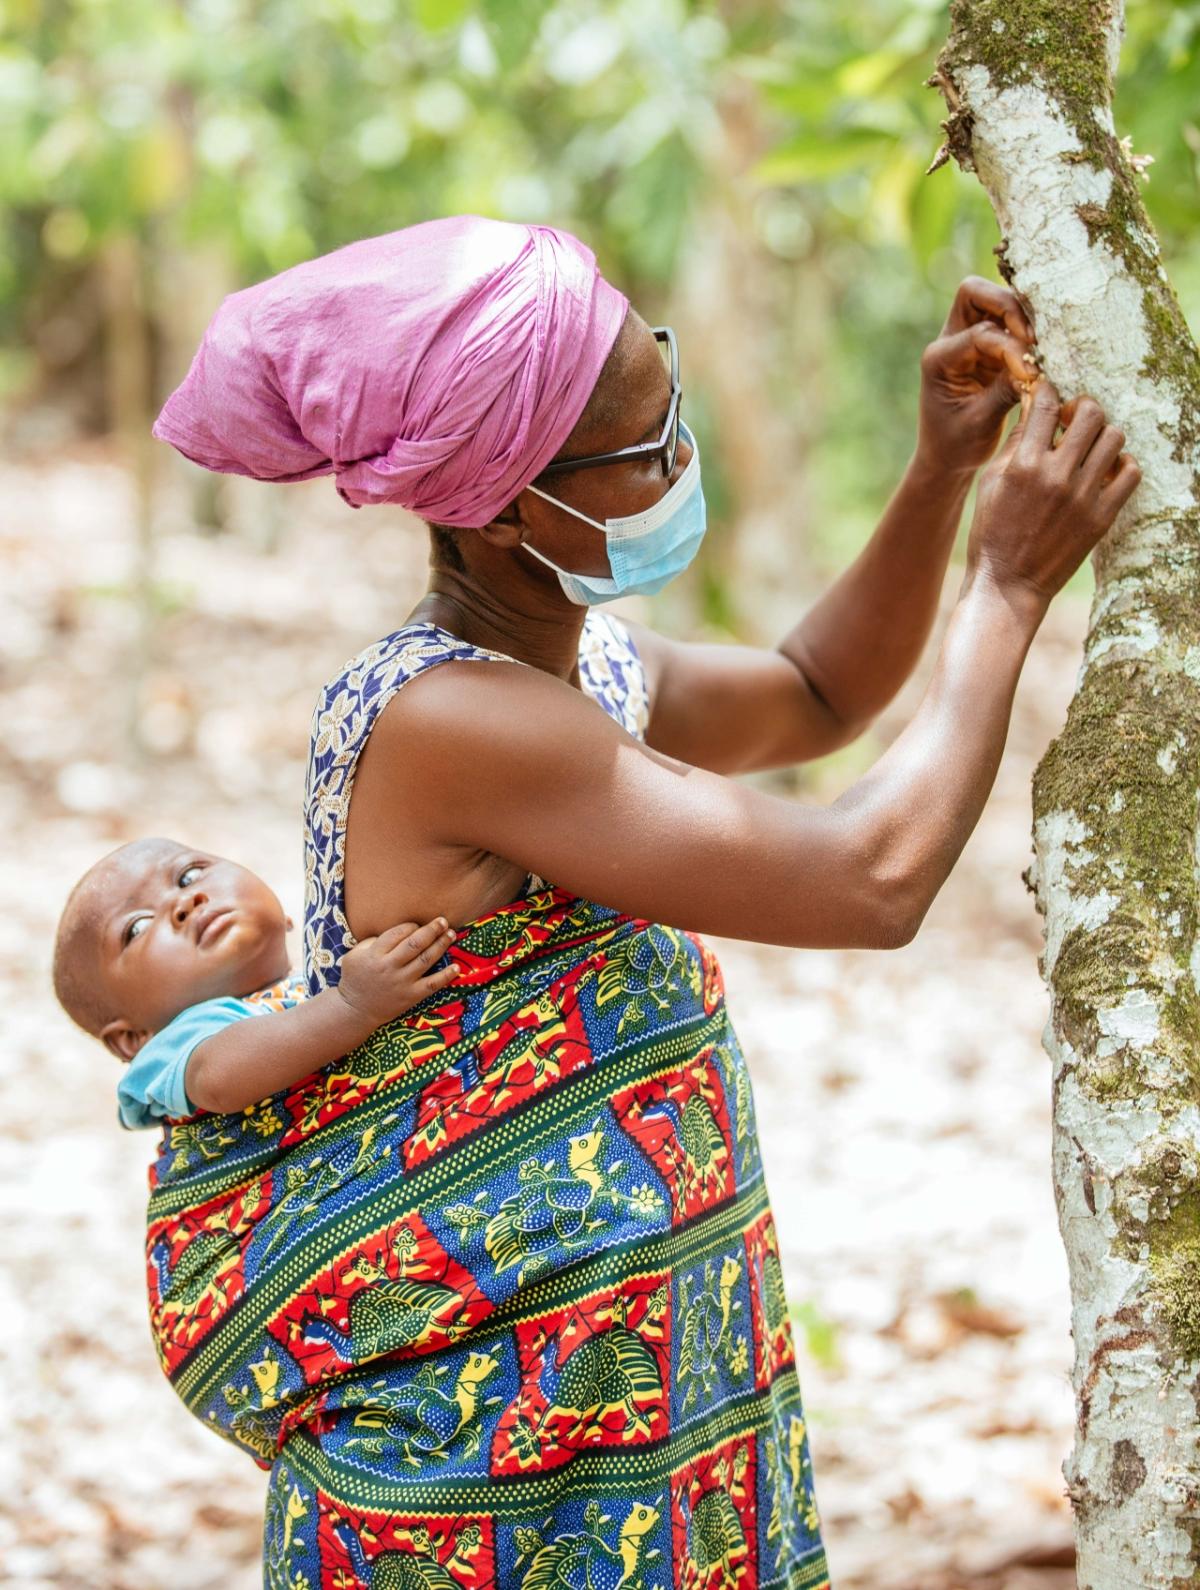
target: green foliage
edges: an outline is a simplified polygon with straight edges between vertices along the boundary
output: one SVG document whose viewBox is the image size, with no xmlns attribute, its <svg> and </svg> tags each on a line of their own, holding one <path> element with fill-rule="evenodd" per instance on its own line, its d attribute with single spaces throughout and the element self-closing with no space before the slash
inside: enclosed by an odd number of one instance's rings
<svg viewBox="0 0 1200 1590">
<path fill-rule="evenodd" d="M 763 94 L 780 119 L 780 137 L 756 173 L 767 189 L 801 204 L 811 227 L 812 247 L 832 285 L 838 345 L 815 446 L 824 466 L 817 479 L 816 541 L 834 563 L 861 541 L 911 448 L 916 398 L 915 363 L 923 343 L 937 332 L 957 282 L 971 271 L 996 278 L 994 216 L 979 184 L 952 165 L 924 175 L 940 145 L 945 103 L 926 83 L 949 29 L 949 6 L 940 0 L 861 0 L 853 7 L 830 8 L 815 0 L 788 0 L 786 26 L 752 67 Z M 1200 126 L 1199 6 L 1162 0 L 1127 0 L 1127 30 L 1115 108 L 1118 131 L 1155 160 L 1144 197 L 1191 324 L 1200 320 Z"/>
<path fill-rule="evenodd" d="M 911 249 L 922 272 L 939 288 L 938 250 L 950 249 L 956 257 L 985 258 L 994 240 L 994 221 L 977 184 L 955 178 L 925 181 L 923 175 L 939 144 L 944 105 L 927 81 L 949 27 L 949 6 L 938 0 L 869 0 L 833 12 L 816 0 L 790 0 L 788 27 L 756 68 L 765 96 L 791 127 L 758 168 L 764 182 L 813 185 L 815 198 L 860 241 L 869 245 L 899 243 Z M 1136 149 L 1154 154 L 1156 164 L 1148 199 L 1156 226 L 1177 247 L 1193 235 L 1199 207 L 1200 93 L 1200 7 L 1163 0 L 1129 0 L 1116 106 L 1119 132 L 1132 134 Z"/>
<path fill-rule="evenodd" d="M 807 1353 L 823 1370 L 836 1370 L 840 1365 L 837 1325 L 823 1315 L 815 1303 L 807 1301 L 791 1308 L 790 1313 L 793 1322 L 803 1334 Z"/>
<path fill-rule="evenodd" d="M 995 222 L 978 184 L 952 166 L 924 175 L 940 143 L 941 97 L 925 85 L 949 25 L 942 0 L 862 0 L 845 8 L 804 0 L 352 0 L 0 0 L 0 342 L 0 390 L 14 391 L 67 362 L 57 351 L 64 343 L 103 347 L 94 264 L 112 238 L 135 236 L 159 274 L 156 342 L 171 339 L 171 262 L 191 253 L 213 261 L 221 291 L 362 236 L 459 210 L 567 225 L 589 237 L 605 270 L 653 317 L 711 244 L 696 215 L 728 197 L 772 287 L 761 337 L 776 361 L 759 401 L 782 412 L 802 469 L 811 562 L 837 564 L 866 536 L 913 443 L 919 351 L 940 326 L 957 282 L 971 270 L 994 275 Z M 1145 194 L 1186 312 L 1199 313 L 1200 5 L 1131 0 L 1116 114 L 1120 131 L 1156 160 Z M 722 437 L 704 426 L 721 405 L 693 386 L 688 399 L 705 447 L 715 516 L 737 522 L 737 487 L 719 475 Z M 733 611 L 711 569 L 700 600 L 714 624 Z M 739 146 L 729 128 L 752 128 Z M 795 303 L 804 332 L 787 323 Z"/>
<path fill-rule="evenodd" d="M 938 144 L 942 101 L 925 86 L 948 25 L 948 9 L 940 4 L 903 4 L 896 0 L 872 0 L 834 12 L 812 0 L 791 0 L 790 25 L 762 72 L 764 96 L 793 128 L 761 164 L 758 175 L 763 182 L 808 184 L 824 231 L 872 247 L 900 246 L 914 255 L 920 274 L 940 289 L 947 269 L 938 254 L 951 250 L 954 266 L 979 256 L 991 211 L 975 186 L 928 182 L 923 177 Z"/>
<path fill-rule="evenodd" d="M 227 249 L 238 278 L 258 276 L 354 238 L 444 213 L 475 211 L 527 220 L 577 218 L 604 239 L 611 267 L 636 281 L 665 282 L 675 262 L 727 33 L 711 8 L 683 0 L 598 5 L 527 0 L 415 0 L 192 0 L 168 7 L 151 0 L 24 0 L 10 5 L 0 61 L 0 202 L 6 214 L 8 275 L 0 280 L 0 298 L 27 294 L 38 254 L 52 262 L 84 260 L 116 230 Z"/>
</svg>

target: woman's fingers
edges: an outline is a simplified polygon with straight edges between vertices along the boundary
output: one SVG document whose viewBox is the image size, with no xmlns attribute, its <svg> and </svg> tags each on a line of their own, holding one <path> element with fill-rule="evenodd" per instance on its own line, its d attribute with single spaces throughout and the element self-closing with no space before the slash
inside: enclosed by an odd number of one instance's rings
<svg viewBox="0 0 1200 1590">
<path fill-rule="evenodd" d="M 1116 426 L 1106 425 L 1095 440 L 1081 467 L 1090 481 L 1098 484 L 1107 482 L 1113 473 L 1114 467 L 1125 445 L 1125 434 Z"/>
<path fill-rule="evenodd" d="M 382 952 L 386 953 L 394 950 L 410 934 L 418 929 L 419 924 L 412 922 L 406 922 L 392 926 L 379 935 L 375 941 Z M 360 939 L 360 944 L 368 941 Z"/>
<path fill-rule="evenodd" d="M 1008 377 L 1010 387 L 1015 390 L 1032 378 L 1036 372 L 1026 359 L 1027 345 L 989 320 L 982 320 L 953 333 L 944 335 L 928 347 L 922 364 L 926 372 L 955 376 L 972 375 L 979 371 L 1002 372 Z"/>
<path fill-rule="evenodd" d="M 1109 478 L 1102 486 L 1100 495 L 1113 519 L 1140 483 L 1142 476 L 1140 467 L 1130 453 L 1122 453 Z"/>
<path fill-rule="evenodd" d="M 966 335 L 971 338 L 980 356 L 980 362 L 1004 370 L 1015 392 L 1036 375 L 1036 368 L 1030 364 L 1028 357 L 1028 344 L 1006 330 L 1002 330 L 988 319 L 968 328 Z"/>
<path fill-rule="evenodd" d="M 989 319 L 997 323 L 1026 347 L 1032 345 L 1035 340 L 1032 324 L 1016 294 L 1008 287 L 974 275 L 964 279 L 958 289 L 945 328 L 946 332 L 951 333 L 984 319 Z"/>
<path fill-rule="evenodd" d="M 1057 446 L 1065 466 L 1072 468 L 1081 467 L 1092 446 L 1106 426 L 1105 414 L 1099 405 L 1087 395 L 1080 395 L 1064 406 L 1059 423 L 1065 428 Z"/>
<path fill-rule="evenodd" d="M 1057 390 L 1048 379 L 1042 378 L 1036 383 L 1027 413 L 1023 412 L 1018 428 L 1020 446 L 1027 451 L 1045 451 L 1051 447 L 1060 421 L 1060 398 Z"/>
</svg>

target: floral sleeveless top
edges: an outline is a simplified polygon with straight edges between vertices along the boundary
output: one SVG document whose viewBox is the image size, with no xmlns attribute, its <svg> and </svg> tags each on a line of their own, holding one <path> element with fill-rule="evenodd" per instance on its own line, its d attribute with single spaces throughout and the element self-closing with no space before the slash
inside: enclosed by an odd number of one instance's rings
<svg viewBox="0 0 1200 1590">
<path fill-rule="evenodd" d="M 305 801 L 305 964 L 311 993 L 336 984 L 341 956 L 355 943 L 344 909 L 344 847 L 356 761 L 378 716 L 406 682 L 429 667 L 445 661 L 514 661 L 505 654 L 471 645 L 431 622 L 423 621 L 403 627 L 360 653 L 323 690 L 314 712 Z M 632 735 L 643 740 L 648 720 L 648 699 L 643 666 L 624 626 L 610 616 L 590 610 L 582 632 L 578 664 L 583 690 Z M 543 883 L 531 875 L 525 888 Z"/>
</svg>

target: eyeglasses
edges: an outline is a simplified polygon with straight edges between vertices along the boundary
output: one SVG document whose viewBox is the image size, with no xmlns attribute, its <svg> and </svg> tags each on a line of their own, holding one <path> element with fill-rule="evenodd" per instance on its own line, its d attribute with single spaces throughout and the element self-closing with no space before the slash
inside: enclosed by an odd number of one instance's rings
<svg viewBox="0 0 1200 1590">
<path fill-rule="evenodd" d="M 670 476 L 676 464 L 679 435 L 679 416 L 681 396 L 678 349 L 675 334 L 670 327 L 651 328 L 655 338 L 663 348 L 670 379 L 670 395 L 665 425 L 661 437 L 656 441 L 638 443 L 618 450 L 573 458 L 557 459 L 545 467 L 538 478 L 556 473 L 607 464 L 658 457 L 661 461 L 664 476 Z"/>
</svg>

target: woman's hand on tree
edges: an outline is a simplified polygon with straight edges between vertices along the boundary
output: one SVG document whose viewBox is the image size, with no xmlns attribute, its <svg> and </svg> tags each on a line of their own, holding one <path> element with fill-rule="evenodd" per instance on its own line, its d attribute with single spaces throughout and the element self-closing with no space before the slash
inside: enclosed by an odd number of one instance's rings
<svg viewBox="0 0 1200 1590">
<path fill-rule="evenodd" d="M 1030 354 L 1034 344 L 1033 328 L 1012 289 L 974 275 L 962 281 L 940 336 L 926 347 L 921 362 L 922 375 L 918 451 L 931 465 L 948 474 L 971 474 L 991 457 L 1001 439 L 1006 415 L 1037 371 Z"/>
<path fill-rule="evenodd" d="M 1062 407 L 1056 390 L 1046 379 L 1037 383 L 1026 412 L 1001 451 L 980 477 L 976 507 L 968 544 L 968 565 L 973 573 L 1007 589 L 1033 595 L 1044 608 L 1109 529 L 1142 477 L 1133 456 L 1122 451 L 1125 437 L 1117 427 L 1107 424 L 1101 407 L 1085 395 Z"/>
</svg>

